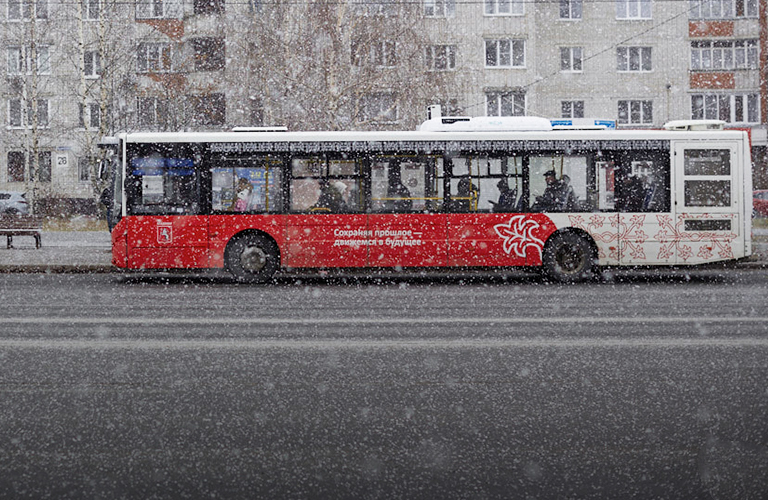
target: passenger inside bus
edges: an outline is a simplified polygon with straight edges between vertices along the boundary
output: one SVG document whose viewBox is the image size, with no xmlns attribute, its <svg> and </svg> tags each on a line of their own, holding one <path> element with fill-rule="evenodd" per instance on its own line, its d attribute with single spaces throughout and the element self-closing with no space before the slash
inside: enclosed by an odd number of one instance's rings
<svg viewBox="0 0 768 500">
<path fill-rule="evenodd" d="M 459 180 L 456 189 L 456 194 L 452 196 L 452 200 L 451 205 L 453 209 L 453 212 L 465 213 L 476 210 L 477 205 L 478 193 L 477 187 L 473 184 L 469 178 L 463 178 Z"/>
<path fill-rule="evenodd" d="M 500 180 L 497 185 L 500 193 L 498 201 L 496 202 L 489 200 L 493 207 L 493 212 L 511 212 L 515 211 L 516 207 L 517 190 L 510 189 L 507 178 Z"/>
<path fill-rule="evenodd" d="M 577 209 L 578 203 L 573 189 L 570 185 L 570 179 L 567 175 L 563 175 L 562 179 L 558 180 L 554 170 L 548 170 L 544 175 L 546 186 L 545 190 L 541 196 L 537 196 L 535 202 L 531 208 L 532 212 L 556 212 L 573 211 Z"/>
<path fill-rule="evenodd" d="M 346 186 L 343 182 L 337 181 L 330 182 L 326 179 L 320 179 L 320 194 L 316 206 L 317 209 L 334 213 L 342 211 L 345 205 L 343 199 L 343 192 L 346 188 Z"/>
<path fill-rule="evenodd" d="M 387 196 L 391 210 L 398 213 L 403 212 L 409 212 L 412 208 L 412 203 L 411 194 L 407 187 L 402 183 L 401 164 L 396 160 L 391 162 L 388 172 L 388 177 Z"/>
</svg>

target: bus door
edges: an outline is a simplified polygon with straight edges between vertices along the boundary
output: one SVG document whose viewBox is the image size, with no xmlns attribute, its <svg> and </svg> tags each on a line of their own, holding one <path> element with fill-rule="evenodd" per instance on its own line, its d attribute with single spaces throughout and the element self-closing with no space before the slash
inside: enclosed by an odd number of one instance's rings
<svg viewBox="0 0 768 500">
<path fill-rule="evenodd" d="M 617 250 L 620 265 L 674 264 L 674 253 L 664 246 L 669 244 L 670 232 L 669 225 L 674 216 L 671 198 L 671 186 L 670 153 L 668 149 L 657 150 L 637 150 L 621 151 L 614 153 L 610 163 L 600 165 L 597 172 L 603 172 L 605 168 L 609 168 L 612 174 L 613 193 L 610 205 L 616 213 L 609 216 L 619 219 L 610 221 L 610 229 L 616 232 L 616 239 L 609 246 L 609 264 L 611 264 Z M 600 202 L 603 209 L 605 201 L 601 194 Z M 597 186 L 602 187 L 604 183 L 600 178 Z"/>
<path fill-rule="evenodd" d="M 200 194 L 200 174 L 193 156 L 182 151 L 149 151 L 145 149 L 130 159 L 125 183 L 127 215 L 132 216 L 127 219 L 127 255 L 129 268 L 206 268 L 209 264 L 207 216 L 201 215 Z"/>
<path fill-rule="evenodd" d="M 366 264 L 368 239 L 362 194 L 362 168 L 360 159 L 318 155 L 295 157 L 291 159 L 290 202 L 290 214 L 285 217 L 285 244 L 282 249 L 284 266 L 292 267 L 362 267 Z"/>
<path fill-rule="evenodd" d="M 447 217 L 449 266 L 522 266 L 539 262 L 528 262 L 526 255 L 532 250 L 529 239 L 532 226 L 539 227 L 538 223 L 531 224 L 527 217 L 519 214 L 523 203 L 523 157 L 507 156 L 468 155 L 450 158 L 451 168 L 447 206 L 449 213 Z M 540 249 L 531 251 L 540 258 Z"/>
<path fill-rule="evenodd" d="M 373 267 L 430 267 L 445 266 L 447 262 L 446 231 L 446 215 L 437 212 L 441 206 L 441 188 L 435 175 L 435 169 L 442 169 L 442 159 L 433 157 L 395 155 L 372 158 L 370 166 L 371 172 L 371 202 L 367 223 L 369 239 L 367 265 Z"/>
<path fill-rule="evenodd" d="M 732 141 L 676 143 L 674 149 L 676 211 L 665 230 L 669 234 L 662 249 L 667 253 L 674 253 L 677 264 L 691 264 L 707 262 L 716 259 L 744 257 L 744 247 L 736 244 L 741 237 L 741 204 L 745 202 L 740 198 L 741 170 L 737 167 L 743 161 L 738 143 Z"/>
</svg>

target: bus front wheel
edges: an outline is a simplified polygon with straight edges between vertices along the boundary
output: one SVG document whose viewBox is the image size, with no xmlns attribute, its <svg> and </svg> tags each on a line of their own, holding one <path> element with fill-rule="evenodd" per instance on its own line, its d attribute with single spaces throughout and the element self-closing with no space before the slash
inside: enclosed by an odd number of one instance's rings
<svg viewBox="0 0 768 500">
<path fill-rule="evenodd" d="M 586 280 L 592 277 L 595 265 L 595 258 L 592 246 L 586 238 L 578 234 L 570 232 L 566 232 L 555 235 L 547 241 L 543 254 L 543 270 L 546 277 L 552 281 L 563 283 L 572 283 Z"/>
<path fill-rule="evenodd" d="M 265 235 L 256 233 L 246 233 L 237 236 L 230 241 L 225 250 L 225 264 L 228 271 L 239 281 L 254 283 L 262 283 L 272 279 L 279 266 L 279 251 L 275 241 Z"/>
</svg>

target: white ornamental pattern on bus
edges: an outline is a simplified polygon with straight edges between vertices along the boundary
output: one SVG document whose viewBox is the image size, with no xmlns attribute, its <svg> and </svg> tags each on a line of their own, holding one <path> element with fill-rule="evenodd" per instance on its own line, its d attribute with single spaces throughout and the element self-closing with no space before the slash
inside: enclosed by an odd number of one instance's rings
<svg viewBox="0 0 768 500">
<path fill-rule="evenodd" d="M 540 239 L 534 236 L 532 233 L 540 228 L 540 223 L 530 219 L 523 215 L 512 216 L 507 223 L 494 226 L 494 230 L 504 240 L 503 249 L 506 254 L 514 254 L 519 257 L 527 257 L 528 250 L 532 248 L 541 258 L 544 242 Z"/>
<path fill-rule="evenodd" d="M 712 215 L 679 214 L 677 223 L 674 223 L 672 216 L 664 214 L 655 215 L 659 229 L 653 240 L 659 243 L 657 260 L 667 260 L 675 256 L 684 261 L 688 261 L 694 255 L 703 261 L 712 260 L 716 253 L 719 258 L 734 258 L 732 243 L 738 235 L 733 232 L 703 231 L 684 231 L 685 220 L 699 219 L 700 220 L 711 219 Z M 649 237 L 644 230 L 647 214 L 637 214 L 629 216 L 628 223 L 622 223 L 620 214 L 601 215 L 595 214 L 586 219 L 580 215 L 569 216 L 570 225 L 588 232 L 596 241 L 605 245 L 599 245 L 599 258 L 619 259 L 618 251 L 634 260 L 647 260 L 646 247 Z M 717 215 L 719 219 L 734 219 L 732 214 Z M 618 242 L 619 246 L 607 247 L 606 245 L 614 242 Z M 605 255 L 604 248 L 609 248 L 609 254 Z"/>
</svg>

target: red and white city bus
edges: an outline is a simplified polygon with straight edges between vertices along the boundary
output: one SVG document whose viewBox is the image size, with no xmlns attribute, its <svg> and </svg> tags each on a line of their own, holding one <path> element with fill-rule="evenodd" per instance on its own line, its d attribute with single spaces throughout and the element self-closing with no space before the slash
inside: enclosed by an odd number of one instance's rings
<svg viewBox="0 0 768 500">
<path fill-rule="evenodd" d="M 249 129 L 210 133 L 125 133 L 114 138 L 114 202 L 110 212 L 114 266 L 130 269 L 225 268 L 241 281 L 264 282 L 281 270 L 304 268 L 354 268 L 539 267 L 553 280 L 568 282 L 585 279 L 602 266 L 691 265 L 742 258 L 751 254 L 751 169 L 749 139 L 744 131 L 724 130 L 721 122 L 671 122 L 662 130 L 561 129 L 541 118 L 445 118 L 436 113 L 416 131 L 378 132 L 290 132 L 279 129 Z"/>
</svg>

